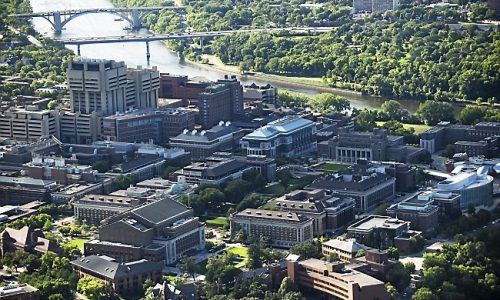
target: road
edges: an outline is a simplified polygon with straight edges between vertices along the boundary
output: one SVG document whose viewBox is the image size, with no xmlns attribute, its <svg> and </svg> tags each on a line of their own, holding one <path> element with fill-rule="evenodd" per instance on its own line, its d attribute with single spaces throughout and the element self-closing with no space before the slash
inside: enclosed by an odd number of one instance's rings
<svg viewBox="0 0 500 300">
<path fill-rule="evenodd" d="M 247 29 L 233 30 L 211 31 L 200 32 L 182 33 L 156 34 L 138 35 L 135 34 L 118 36 L 96 37 L 74 38 L 56 38 L 56 40 L 68 45 L 100 44 L 107 43 L 139 42 L 184 39 L 210 37 L 214 37 L 227 35 L 235 33 L 247 33 L 270 32 L 280 32 L 284 31 L 299 32 L 328 32 L 336 27 L 288 27 L 286 28 L 269 28 Z"/>
</svg>

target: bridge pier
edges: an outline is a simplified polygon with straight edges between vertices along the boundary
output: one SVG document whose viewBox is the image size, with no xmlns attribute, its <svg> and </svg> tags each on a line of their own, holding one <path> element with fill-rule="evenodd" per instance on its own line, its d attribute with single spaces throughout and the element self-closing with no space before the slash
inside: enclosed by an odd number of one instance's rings
<svg viewBox="0 0 500 300">
<path fill-rule="evenodd" d="M 133 30 L 139 30 L 142 28 L 142 24 L 141 19 L 139 13 L 140 12 L 136 9 L 132 9 L 131 12 L 132 19 L 132 23 L 131 26 Z"/>
<path fill-rule="evenodd" d="M 53 18 L 53 20 L 54 30 L 56 34 L 60 34 L 62 31 L 62 27 L 61 16 L 59 12 L 54 12 L 52 16 Z"/>
<path fill-rule="evenodd" d="M 150 52 L 149 41 L 146 41 L 146 51 L 147 63 L 149 66 L 150 60 Z"/>
<path fill-rule="evenodd" d="M 77 55 L 80 56 L 81 56 L 81 44 L 78 44 L 77 47 Z"/>
</svg>

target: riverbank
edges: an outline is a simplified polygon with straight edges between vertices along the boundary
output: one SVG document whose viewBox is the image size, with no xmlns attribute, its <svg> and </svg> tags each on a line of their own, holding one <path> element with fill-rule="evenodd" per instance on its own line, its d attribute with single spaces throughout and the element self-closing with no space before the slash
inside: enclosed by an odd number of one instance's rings
<svg viewBox="0 0 500 300">
<path fill-rule="evenodd" d="M 186 59 L 186 62 L 203 68 L 221 72 L 236 74 L 240 77 L 247 79 L 252 79 L 269 82 L 271 84 L 278 84 L 292 88 L 308 89 L 320 92 L 326 92 L 344 96 L 354 95 L 361 96 L 362 92 L 353 91 L 345 89 L 334 88 L 330 87 L 324 82 L 322 78 L 314 77 L 292 77 L 269 74 L 259 72 L 255 72 L 251 74 L 241 74 L 238 67 L 224 64 L 219 58 L 213 55 L 208 55 L 204 54 L 201 58 L 206 59 L 210 63 L 206 64 Z M 378 98 L 375 96 L 369 96 L 371 97 Z"/>
</svg>

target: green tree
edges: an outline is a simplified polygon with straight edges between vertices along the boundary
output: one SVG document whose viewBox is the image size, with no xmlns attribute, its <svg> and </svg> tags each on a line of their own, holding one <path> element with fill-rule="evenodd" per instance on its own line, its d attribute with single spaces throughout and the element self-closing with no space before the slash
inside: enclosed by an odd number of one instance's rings
<svg viewBox="0 0 500 300">
<path fill-rule="evenodd" d="M 293 281 L 288 277 L 284 277 L 282 281 L 278 290 L 278 295 L 279 295 L 283 297 L 287 294 L 292 292 L 296 292 L 297 290 L 297 288 Z"/>
<path fill-rule="evenodd" d="M 389 270 L 386 276 L 386 278 L 390 284 L 391 284 L 400 292 L 405 290 L 409 285 L 411 280 L 411 276 L 407 269 L 405 269 L 403 265 L 401 263 L 397 263 Z"/>
<path fill-rule="evenodd" d="M 452 122 L 454 119 L 453 107 L 450 103 L 433 101 L 432 100 L 428 100 L 420 104 L 418 109 L 416 113 L 419 118 L 424 122 L 429 125 L 435 125 L 441 121 L 448 121 Z"/>
<path fill-rule="evenodd" d="M 199 267 L 196 263 L 195 257 L 189 256 L 185 256 L 187 257 L 184 257 L 178 262 L 176 266 L 181 272 L 190 274 L 192 276 L 193 280 L 195 280 L 195 276 L 197 271 L 199 271 Z"/>
<path fill-rule="evenodd" d="M 458 117 L 458 121 L 463 124 L 466 125 L 474 125 L 479 122 L 482 121 L 486 114 L 486 108 L 481 107 L 476 105 L 466 105 L 460 112 Z"/>
<path fill-rule="evenodd" d="M 422 288 L 417 289 L 415 293 L 414 294 L 413 293 L 412 300 L 437 300 L 439 299 L 432 291 L 427 288 L 423 287 L 420 287 Z"/>
<path fill-rule="evenodd" d="M 57 100 L 52 100 L 48 102 L 47 107 L 50 110 L 55 109 L 58 103 L 57 104 Z"/>
<path fill-rule="evenodd" d="M 388 118 L 391 120 L 395 120 L 400 121 L 403 115 L 403 110 L 402 110 L 400 102 L 399 102 L 395 100 L 387 100 L 382 104 L 381 108 L 383 112 L 387 114 Z"/>
<path fill-rule="evenodd" d="M 301 244 L 296 244 L 290 248 L 289 252 L 293 254 L 300 255 L 302 259 L 313 258 L 321 258 L 322 254 L 321 249 L 321 245 L 319 242 L 313 241 L 309 241 L 311 242 L 299 243 Z"/>
<path fill-rule="evenodd" d="M 330 93 L 319 93 L 315 97 L 311 99 L 310 103 L 315 110 L 322 112 L 330 112 L 328 111 L 342 112 L 350 109 L 350 104 L 348 100 L 344 97 L 335 95 Z"/>
<path fill-rule="evenodd" d="M 392 285 L 390 283 L 386 283 L 385 286 L 386 290 L 390 296 L 392 300 L 396 300 L 399 299 L 399 293 L 397 289 Z"/>
<path fill-rule="evenodd" d="M 389 247 L 387 250 L 388 258 L 395 260 L 399 260 L 399 252 L 398 248 L 394 247 Z"/>
<path fill-rule="evenodd" d="M 93 278 L 89 276 L 84 276 L 78 281 L 77 290 L 80 293 L 92 300 L 108 299 L 110 296 L 109 292 L 106 289 L 105 283 L 99 280 Z"/>
</svg>

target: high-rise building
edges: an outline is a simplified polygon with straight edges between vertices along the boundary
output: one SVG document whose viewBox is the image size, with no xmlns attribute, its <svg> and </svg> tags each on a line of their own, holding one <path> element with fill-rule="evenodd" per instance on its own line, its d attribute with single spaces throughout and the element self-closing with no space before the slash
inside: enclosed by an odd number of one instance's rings
<svg viewBox="0 0 500 300">
<path fill-rule="evenodd" d="M 77 59 L 69 62 L 67 72 L 67 79 L 71 102 L 71 111 L 89 114 L 95 111 L 100 112 L 105 115 L 113 114 L 119 111 L 125 111 L 127 107 L 125 101 L 127 89 L 127 68 L 124 62 L 118 62 L 107 60 L 83 59 Z"/>
<path fill-rule="evenodd" d="M 238 114 L 242 114 L 244 110 L 243 99 L 243 88 L 239 81 L 235 75 L 225 75 L 223 79 L 219 79 L 216 83 L 226 85 L 230 90 L 230 95 L 231 99 L 230 104 L 232 116 Z"/>
<path fill-rule="evenodd" d="M 135 69 L 129 68 L 127 71 L 127 77 L 128 81 L 127 86 L 127 108 L 135 107 L 136 108 L 154 108 L 158 107 L 158 99 L 160 82 L 159 73 L 155 66 L 151 69 L 144 69 L 140 66 Z"/>
<path fill-rule="evenodd" d="M 231 89 L 224 84 L 215 84 L 206 88 L 204 92 L 200 94 L 198 103 L 199 113 L 199 122 L 203 128 L 210 128 L 222 121 L 228 121 L 232 120 L 231 94 L 232 94 Z"/>
</svg>

